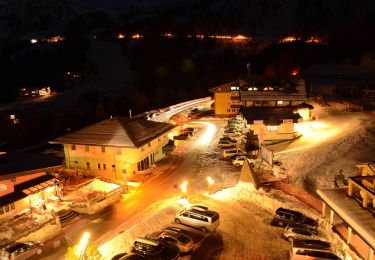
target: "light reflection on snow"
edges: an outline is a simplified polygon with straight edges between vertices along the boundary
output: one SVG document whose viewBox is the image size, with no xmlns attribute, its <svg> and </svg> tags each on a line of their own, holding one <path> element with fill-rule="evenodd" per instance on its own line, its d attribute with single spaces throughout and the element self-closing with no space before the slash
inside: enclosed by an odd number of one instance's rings
<svg viewBox="0 0 375 260">
<path fill-rule="evenodd" d="M 198 145 L 205 146 L 209 145 L 212 141 L 217 131 L 217 128 L 215 124 L 208 122 L 192 122 L 194 123 L 198 123 L 205 124 L 207 127 L 205 131 L 197 142 Z"/>
</svg>

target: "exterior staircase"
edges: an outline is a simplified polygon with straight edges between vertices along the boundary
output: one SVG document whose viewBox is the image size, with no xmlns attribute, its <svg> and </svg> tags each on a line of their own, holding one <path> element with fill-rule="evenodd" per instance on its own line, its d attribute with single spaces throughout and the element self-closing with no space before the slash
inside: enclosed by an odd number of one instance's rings
<svg viewBox="0 0 375 260">
<path fill-rule="evenodd" d="M 80 218 L 80 214 L 76 212 L 69 209 L 64 209 L 57 212 L 58 217 L 59 215 L 61 227 L 64 227 L 79 219 Z"/>
</svg>

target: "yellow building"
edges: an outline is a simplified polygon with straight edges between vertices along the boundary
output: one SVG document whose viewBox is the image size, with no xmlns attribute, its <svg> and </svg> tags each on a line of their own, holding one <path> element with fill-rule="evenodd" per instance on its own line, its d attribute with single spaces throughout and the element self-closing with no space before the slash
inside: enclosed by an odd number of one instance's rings
<svg viewBox="0 0 375 260">
<path fill-rule="evenodd" d="M 65 160 L 67 168 L 74 169 L 87 172 L 94 175 L 109 179 L 124 181 L 130 176 L 147 169 L 165 156 L 162 149 L 169 141 L 168 134 L 174 126 L 172 124 L 150 121 L 144 118 L 135 118 L 113 117 L 82 129 L 58 138 L 49 143 L 61 143 L 64 147 Z"/>
<path fill-rule="evenodd" d="M 256 136 L 256 142 L 259 138 L 261 142 L 268 143 L 281 140 L 290 140 L 295 138 L 294 124 L 302 121 L 302 117 L 298 113 L 294 113 L 292 109 L 277 109 L 265 108 L 261 109 L 257 108 L 245 108 L 241 111 L 241 115 L 245 121 L 248 127 L 254 136 Z"/>
<path fill-rule="evenodd" d="M 36 154 L 27 154 L 19 153 L 17 154 L 10 154 L 0 155 L 0 220 L 5 219 L 9 219 L 16 215 L 24 213 L 32 208 L 36 209 L 47 202 L 48 198 L 55 198 L 57 194 L 57 190 L 56 186 L 59 182 L 54 176 L 47 173 L 61 167 L 61 160 Z"/>
<path fill-rule="evenodd" d="M 261 86 L 253 84 L 245 80 L 241 80 L 232 82 L 210 89 L 210 91 L 214 96 L 214 103 L 215 115 L 220 116 L 229 116 L 236 115 L 240 112 L 241 108 L 249 107 L 256 108 L 276 108 L 297 107 L 304 103 L 307 99 L 307 98 L 304 80 L 301 79 L 293 81 L 293 88 L 286 84 L 282 85 L 275 85 L 277 84 Z M 307 121 L 310 117 L 309 109 L 307 115 L 302 117 Z"/>
</svg>

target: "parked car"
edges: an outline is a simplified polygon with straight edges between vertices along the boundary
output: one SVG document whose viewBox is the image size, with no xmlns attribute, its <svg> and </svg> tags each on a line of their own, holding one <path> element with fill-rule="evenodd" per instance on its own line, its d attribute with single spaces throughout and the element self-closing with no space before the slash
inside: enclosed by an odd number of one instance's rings
<svg viewBox="0 0 375 260">
<path fill-rule="evenodd" d="M 222 154 L 223 158 L 227 158 L 235 155 L 244 155 L 247 153 L 245 152 L 239 148 L 229 148 L 231 149 L 226 149 L 222 151 Z"/>
<path fill-rule="evenodd" d="M 243 166 L 245 160 L 248 160 L 250 165 L 254 167 L 255 165 L 255 160 L 251 159 L 246 156 L 242 155 L 238 156 L 234 159 L 232 160 L 232 164 L 238 167 Z"/>
<path fill-rule="evenodd" d="M 242 134 L 240 131 L 233 129 L 226 129 L 228 130 L 224 130 L 224 133 L 234 136 L 238 136 Z"/>
<path fill-rule="evenodd" d="M 220 222 L 219 215 L 217 212 L 201 208 L 198 210 L 194 208 L 184 210 L 178 213 L 175 217 L 175 222 L 178 224 L 183 224 L 194 227 L 198 228 L 202 231 L 205 232 L 209 231 L 213 231 L 219 226 Z"/>
<path fill-rule="evenodd" d="M 2 253 L 1 257 L 5 259 L 20 260 L 28 259 L 36 256 L 42 254 L 42 248 L 40 243 L 36 242 L 26 241 L 28 242 L 17 242 L 12 244 L 5 248 L 4 252 Z"/>
<path fill-rule="evenodd" d="M 187 131 L 195 133 L 197 132 L 197 129 L 192 127 L 186 127 L 181 130 L 186 131 Z"/>
<path fill-rule="evenodd" d="M 301 260 L 306 259 L 310 260 L 311 259 L 329 259 L 344 260 L 346 257 L 345 253 L 341 250 L 335 249 L 329 242 L 317 240 L 312 240 L 294 239 L 291 244 L 290 255 L 290 259 L 294 260 L 301 259 Z"/>
<path fill-rule="evenodd" d="M 178 259 L 179 255 L 179 251 L 177 248 L 166 245 L 155 239 L 137 238 L 134 243 L 131 250 L 132 253 L 136 253 L 141 255 L 147 259 L 169 259 L 167 260 L 174 259 Z"/>
<path fill-rule="evenodd" d="M 285 230 L 284 231 L 283 235 L 286 240 L 291 241 L 294 239 L 313 239 L 326 240 L 322 237 L 318 236 L 317 231 L 318 230 L 312 230 L 308 228 L 300 227 L 287 226 Z"/>
<path fill-rule="evenodd" d="M 233 139 L 228 136 L 223 136 L 225 137 L 221 137 L 219 140 L 219 142 L 222 141 L 226 141 L 234 143 L 237 143 L 237 140 Z"/>
<path fill-rule="evenodd" d="M 219 141 L 218 143 L 218 147 L 221 148 L 234 148 L 236 145 L 236 143 L 229 141 Z"/>
<path fill-rule="evenodd" d="M 173 230 L 168 229 L 164 229 L 157 237 L 164 243 L 165 243 L 171 246 L 177 247 L 180 251 L 181 252 L 186 253 L 192 250 L 193 246 L 193 243 L 192 238 L 180 232 Z"/>
<path fill-rule="evenodd" d="M 285 226 L 288 224 L 293 223 L 309 225 L 309 226 L 316 227 L 318 226 L 318 222 L 315 220 L 306 216 L 300 212 L 288 209 L 282 208 L 278 208 L 276 211 L 276 216 L 277 216 L 279 220 L 278 219 L 279 226 Z"/>
<path fill-rule="evenodd" d="M 187 133 L 182 133 L 173 137 L 174 140 L 185 140 L 190 138 L 190 135 Z"/>
<path fill-rule="evenodd" d="M 111 260 L 144 260 L 147 258 L 145 258 L 141 255 L 134 253 L 121 253 L 119 254 L 118 254 L 111 258 Z"/>
<path fill-rule="evenodd" d="M 194 135 L 194 132 L 190 131 L 188 131 L 183 129 L 179 131 L 179 135 L 184 134 L 188 134 L 189 136 L 190 137 Z"/>
</svg>

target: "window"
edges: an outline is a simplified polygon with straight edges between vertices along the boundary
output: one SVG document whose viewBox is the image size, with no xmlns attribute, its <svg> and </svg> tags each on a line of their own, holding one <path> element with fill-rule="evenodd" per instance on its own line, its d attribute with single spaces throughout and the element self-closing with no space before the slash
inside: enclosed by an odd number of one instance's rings
<svg viewBox="0 0 375 260">
<path fill-rule="evenodd" d="M 141 149 L 142 153 L 144 150 L 144 146 L 142 146 Z"/>
<path fill-rule="evenodd" d="M 227 112 L 231 112 L 231 109 L 227 109 Z"/>
<path fill-rule="evenodd" d="M 5 212 L 9 212 L 9 205 L 5 205 L 4 208 L 5 208 Z"/>
<path fill-rule="evenodd" d="M 0 215 L 3 214 L 4 214 L 4 210 L 3 207 L 0 207 Z"/>
<path fill-rule="evenodd" d="M 106 170 L 106 164 L 103 164 L 103 170 Z"/>
<path fill-rule="evenodd" d="M 105 153 L 106 149 L 105 146 L 101 146 L 101 152 L 104 153 Z"/>
<path fill-rule="evenodd" d="M 282 105 L 283 103 L 283 101 L 277 101 L 278 106 L 279 105 Z"/>
<path fill-rule="evenodd" d="M 10 205 L 11 210 L 14 210 L 15 209 L 15 205 L 16 204 L 12 203 Z"/>
<path fill-rule="evenodd" d="M 160 142 L 160 138 L 158 136 L 158 142 Z"/>
<path fill-rule="evenodd" d="M 122 149 L 121 148 L 117 148 L 116 151 L 117 155 L 121 155 L 122 153 Z"/>
<path fill-rule="evenodd" d="M 90 167 L 90 162 L 86 162 L 86 167 L 89 171 Z"/>
<path fill-rule="evenodd" d="M 85 147 L 85 152 L 89 152 L 89 146 L 87 144 Z"/>
<path fill-rule="evenodd" d="M 168 138 L 167 137 L 167 135 L 164 135 L 164 139 Z"/>
<path fill-rule="evenodd" d="M 112 165 L 112 171 L 116 171 L 116 169 L 115 165 Z"/>
<path fill-rule="evenodd" d="M 97 164 L 98 170 L 100 170 L 101 169 L 100 164 L 100 163 Z"/>
<path fill-rule="evenodd" d="M 239 90 L 239 87 L 237 86 L 232 86 L 231 85 L 230 90 L 233 91 Z"/>
<path fill-rule="evenodd" d="M 278 126 L 276 126 L 268 125 L 267 128 L 268 131 L 278 131 Z"/>
<path fill-rule="evenodd" d="M 151 143 L 149 141 L 148 146 L 149 147 L 151 147 Z"/>
<path fill-rule="evenodd" d="M 74 144 L 71 145 L 71 150 L 74 151 L 76 150 L 76 145 Z"/>
<path fill-rule="evenodd" d="M 258 88 L 253 86 L 251 87 L 250 88 L 249 86 L 248 91 L 254 91 L 258 90 Z"/>
</svg>

